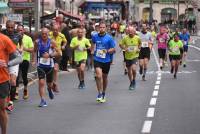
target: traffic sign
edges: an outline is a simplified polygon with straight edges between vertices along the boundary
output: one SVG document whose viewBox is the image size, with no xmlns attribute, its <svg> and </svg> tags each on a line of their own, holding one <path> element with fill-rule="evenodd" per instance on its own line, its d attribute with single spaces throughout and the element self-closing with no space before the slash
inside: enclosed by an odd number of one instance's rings
<svg viewBox="0 0 200 134">
<path fill-rule="evenodd" d="M 8 6 L 11 8 L 33 8 L 34 6 L 34 2 L 8 2 Z"/>
</svg>

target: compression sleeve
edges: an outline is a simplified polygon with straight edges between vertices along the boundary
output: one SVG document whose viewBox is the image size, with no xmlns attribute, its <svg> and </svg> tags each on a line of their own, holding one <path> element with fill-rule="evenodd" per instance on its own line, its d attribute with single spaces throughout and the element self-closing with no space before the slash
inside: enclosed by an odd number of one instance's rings
<svg viewBox="0 0 200 134">
<path fill-rule="evenodd" d="M 19 64 L 23 61 L 22 58 L 22 57 L 18 51 L 13 52 L 15 53 L 10 54 L 8 65 L 9 67 L 12 66 Z"/>
</svg>

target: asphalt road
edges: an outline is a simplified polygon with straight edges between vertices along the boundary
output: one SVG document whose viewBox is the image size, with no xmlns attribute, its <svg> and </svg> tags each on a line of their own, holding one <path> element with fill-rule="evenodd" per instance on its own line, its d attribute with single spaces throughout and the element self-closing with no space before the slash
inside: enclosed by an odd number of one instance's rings
<svg viewBox="0 0 200 134">
<path fill-rule="evenodd" d="M 132 91 L 128 91 L 129 82 L 127 76 L 123 75 L 122 58 L 122 53 L 118 51 L 115 56 L 114 65 L 112 65 L 110 74 L 107 95 L 107 102 L 103 104 L 95 103 L 97 93 L 92 71 L 86 71 L 86 76 L 85 80 L 86 84 L 86 89 L 82 90 L 77 89 L 78 85 L 77 73 L 73 72 L 60 74 L 59 80 L 61 93 L 56 96 L 54 100 L 49 100 L 47 95 L 48 107 L 44 108 L 39 108 L 37 107 L 40 101 L 38 93 L 38 86 L 37 82 L 33 83 L 29 88 L 30 92 L 30 98 L 27 102 L 21 99 L 15 103 L 15 108 L 14 112 L 10 114 L 9 129 L 9 134 L 139 134 L 143 133 L 160 134 L 200 134 L 199 121 L 200 123 L 200 82 L 200 51 L 195 48 L 190 48 L 189 53 L 187 68 L 180 67 L 180 68 L 177 80 L 174 80 L 172 75 L 169 72 L 169 67 L 164 69 L 162 73 L 158 71 L 158 67 L 156 61 L 157 56 L 152 53 L 147 76 L 147 81 L 141 81 L 141 77 L 137 73 L 136 90 Z M 200 48 L 200 43 L 197 39 L 195 46 Z"/>
</svg>

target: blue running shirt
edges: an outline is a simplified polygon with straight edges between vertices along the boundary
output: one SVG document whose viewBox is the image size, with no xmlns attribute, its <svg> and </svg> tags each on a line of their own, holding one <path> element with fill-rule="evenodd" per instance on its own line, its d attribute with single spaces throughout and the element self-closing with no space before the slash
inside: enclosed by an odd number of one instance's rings
<svg viewBox="0 0 200 134">
<path fill-rule="evenodd" d="M 112 58 L 113 54 L 106 53 L 107 50 L 111 48 L 114 48 L 115 46 L 115 42 L 113 38 L 108 34 L 106 33 L 107 34 L 100 36 L 102 35 L 97 34 L 93 35 L 92 38 L 93 45 L 95 45 L 94 56 L 94 60 L 99 62 L 106 63 L 111 62 L 112 60 Z"/>
<path fill-rule="evenodd" d="M 180 36 L 180 40 L 182 40 L 184 45 L 184 46 L 188 46 L 189 45 L 190 35 L 189 33 L 184 33 L 186 34 L 181 33 Z"/>
</svg>

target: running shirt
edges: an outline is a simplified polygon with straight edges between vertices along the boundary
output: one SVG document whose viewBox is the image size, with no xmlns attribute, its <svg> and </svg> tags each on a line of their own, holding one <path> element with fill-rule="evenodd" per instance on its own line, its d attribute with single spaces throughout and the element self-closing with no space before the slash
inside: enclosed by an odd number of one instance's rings
<svg viewBox="0 0 200 134">
<path fill-rule="evenodd" d="M 78 50 L 77 48 L 74 52 L 74 57 L 76 62 L 78 62 L 82 60 L 86 60 L 87 58 L 87 51 L 83 50 L 86 48 L 90 48 L 91 46 L 90 42 L 87 38 L 83 37 L 80 41 L 78 38 L 79 37 L 73 37 L 71 42 L 70 47 L 74 47 L 78 45 L 79 45 Z"/>
<path fill-rule="evenodd" d="M 179 35 L 180 39 L 181 40 L 182 40 L 184 46 L 188 46 L 189 45 L 190 35 L 189 33 L 184 33 L 186 34 L 182 33 Z"/>
<path fill-rule="evenodd" d="M 95 34 L 92 38 L 92 42 L 93 42 L 95 46 L 94 55 L 94 60 L 99 62 L 106 63 L 111 62 L 112 60 L 112 55 L 114 54 L 111 54 L 107 53 L 107 50 L 111 48 L 114 48 L 115 46 L 115 42 L 113 38 L 108 34 L 107 33 L 104 35 Z"/>
<path fill-rule="evenodd" d="M 121 25 L 120 25 L 119 29 L 120 33 L 123 33 L 125 31 L 126 27 L 127 26 L 123 24 Z"/>
<path fill-rule="evenodd" d="M 128 48 L 128 51 L 125 51 L 125 59 L 127 60 L 131 60 L 139 57 L 139 53 L 138 49 L 140 44 L 141 44 L 141 40 L 140 40 L 139 36 L 135 35 L 135 36 L 131 38 L 129 35 L 125 36 L 120 42 L 120 44 Z"/>
<path fill-rule="evenodd" d="M 2 32 L 3 34 L 8 36 L 13 42 L 16 46 L 21 45 L 18 43 L 22 42 L 22 36 L 16 32 L 12 33 L 14 34 L 9 34 L 7 30 L 3 30 Z"/>
<path fill-rule="evenodd" d="M 169 43 L 168 50 L 169 48 L 169 55 L 180 55 L 181 53 L 180 49 L 183 48 L 183 44 L 181 40 L 180 40 L 177 42 L 176 42 L 173 40 L 172 39 Z"/>
<path fill-rule="evenodd" d="M 51 39 L 48 39 L 46 44 L 43 43 L 41 38 L 39 38 L 38 41 L 38 47 L 37 45 L 38 50 L 37 57 L 37 61 L 38 67 L 47 68 L 52 68 L 54 67 L 54 63 L 53 58 L 43 58 L 42 55 L 46 52 L 49 54 L 53 53 L 53 49 L 51 47 Z"/>
<path fill-rule="evenodd" d="M 67 41 L 64 34 L 63 34 L 59 32 L 57 36 L 55 36 L 57 37 L 53 36 L 53 32 L 52 31 L 49 33 L 49 37 L 50 39 L 55 41 L 56 43 L 57 48 L 60 50 L 61 50 L 61 48 L 63 44 L 63 43 L 67 43 Z"/>
<path fill-rule="evenodd" d="M 0 61 L 2 61 L 8 63 L 9 57 L 9 55 L 15 52 L 16 50 L 16 45 L 6 36 L 2 34 L 0 34 Z M 9 73 L 6 67 L 4 68 L 5 67 L 0 67 L 0 83 L 2 83 L 8 81 L 9 81 Z"/>
<path fill-rule="evenodd" d="M 158 49 L 166 49 L 167 47 L 167 45 L 169 37 L 167 33 L 159 34 L 161 33 L 159 33 L 156 38 L 158 46 Z"/>
<path fill-rule="evenodd" d="M 149 47 L 149 43 L 152 43 L 153 44 L 152 36 L 150 32 L 143 33 L 141 32 L 138 34 L 141 40 L 141 47 L 144 48 L 148 48 Z"/>
<path fill-rule="evenodd" d="M 24 34 L 22 40 L 24 49 L 25 48 L 33 48 L 34 47 L 33 42 L 31 38 L 31 37 L 28 36 Z M 30 61 L 31 57 L 31 56 L 30 52 L 23 51 L 22 54 L 22 56 L 23 60 Z"/>
</svg>

